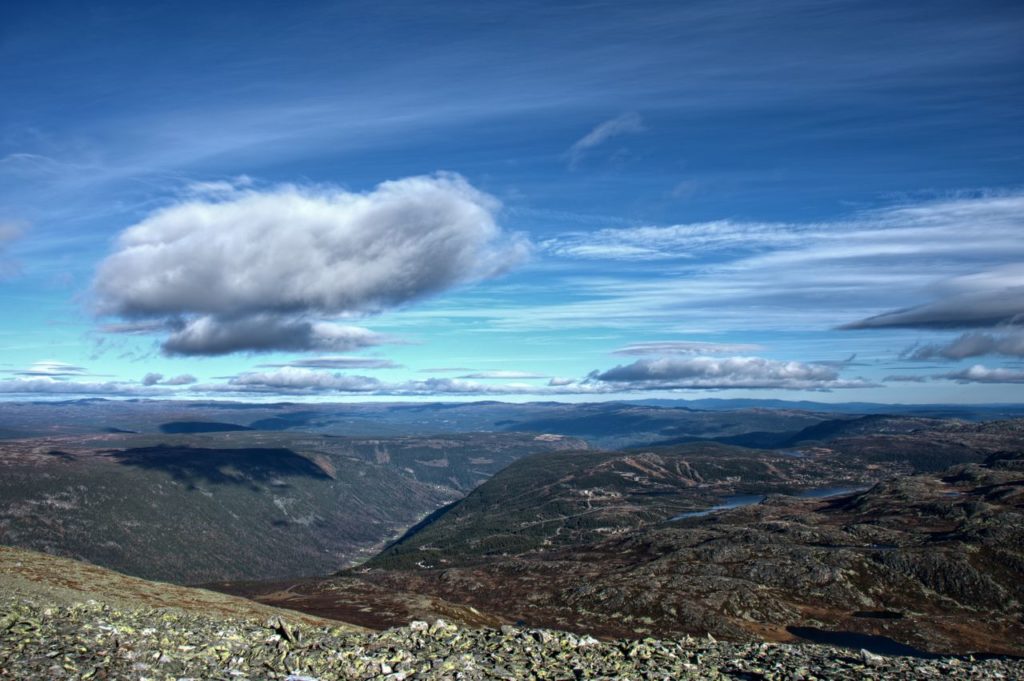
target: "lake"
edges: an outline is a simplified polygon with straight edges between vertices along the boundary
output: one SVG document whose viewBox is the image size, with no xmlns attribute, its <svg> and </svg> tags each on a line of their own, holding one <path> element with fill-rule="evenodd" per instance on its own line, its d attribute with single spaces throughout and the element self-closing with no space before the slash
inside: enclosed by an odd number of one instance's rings
<svg viewBox="0 0 1024 681">
<path fill-rule="evenodd" d="M 671 521 L 689 518 L 706 516 L 721 511 L 761 503 L 767 495 L 734 495 L 725 497 L 723 503 L 711 507 L 703 510 L 683 513 L 672 517 Z M 799 498 L 828 498 L 864 491 L 869 488 L 863 486 L 855 487 L 827 486 L 829 487 L 811 488 L 792 496 Z"/>
</svg>

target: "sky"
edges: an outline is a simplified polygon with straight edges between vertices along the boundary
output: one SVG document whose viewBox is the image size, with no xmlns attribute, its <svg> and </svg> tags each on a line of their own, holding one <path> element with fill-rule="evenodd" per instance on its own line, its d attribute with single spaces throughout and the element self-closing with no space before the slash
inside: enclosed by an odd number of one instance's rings
<svg viewBox="0 0 1024 681">
<path fill-rule="evenodd" d="M 1024 402 L 1024 9 L 1020 2 L 723 0 L 704 2 L 180 2 L 37 2 L 0 4 L 0 400 L 92 397 L 361 400 L 579 400 L 739 397 L 904 403 Z"/>
</svg>

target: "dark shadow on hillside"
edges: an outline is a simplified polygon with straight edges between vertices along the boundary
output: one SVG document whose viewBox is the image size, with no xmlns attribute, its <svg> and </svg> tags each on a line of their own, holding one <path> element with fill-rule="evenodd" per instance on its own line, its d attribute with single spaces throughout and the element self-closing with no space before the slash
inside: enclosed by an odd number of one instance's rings
<svg viewBox="0 0 1024 681">
<path fill-rule="evenodd" d="M 312 411 L 302 411 L 282 414 L 277 416 L 257 420 L 250 423 L 250 429 L 273 431 L 280 431 L 294 428 L 326 425 L 334 421 L 322 412 Z"/>
<path fill-rule="evenodd" d="M 264 482 L 283 477 L 301 477 L 330 480 L 329 476 L 314 463 L 289 449 L 282 448 L 211 449 L 182 446 L 159 445 L 154 447 L 136 448 L 107 453 L 120 464 L 150 470 L 157 470 L 167 472 L 176 479 L 191 485 L 201 481 L 216 484 L 252 485 L 257 482 Z"/>
<path fill-rule="evenodd" d="M 426 516 L 417 523 L 404 532 L 401 536 L 385 546 L 378 555 L 382 555 L 391 549 L 399 545 L 420 532 L 440 519 L 460 503 L 463 500 L 456 500 L 437 509 Z M 339 574 L 345 573 L 342 570 Z"/>
<path fill-rule="evenodd" d="M 646 447 L 661 446 L 668 446 L 686 444 L 697 442 L 710 442 L 759 449 L 773 449 L 789 446 L 790 442 L 799 431 L 784 431 L 780 432 L 762 431 L 753 431 L 748 433 L 726 436 L 712 437 L 689 435 L 649 442 Z M 682 430 L 682 428 L 665 429 L 661 434 L 667 434 L 673 430 Z"/>
<path fill-rule="evenodd" d="M 657 432 L 675 424 L 673 420 L 660 417 L 656 418 L 641 414 L 627 414 L 610 412 L 583 416 L 560 417 L 522 421 L 507 421 L 502 430 L 547 433 L 551 432 L 571 436 L 611 436 L 637 432 Z"/>
<path fill-rule="evenodd" d="M 252 428 L 236 424 L 216 422 L 188 421 L 176 421 L 162 424 L 158 427 L 162 433 L 169 434 L 186 434 L 216 432 L 222 432 L 245 431 L 252 430 Z"/>
</svg>

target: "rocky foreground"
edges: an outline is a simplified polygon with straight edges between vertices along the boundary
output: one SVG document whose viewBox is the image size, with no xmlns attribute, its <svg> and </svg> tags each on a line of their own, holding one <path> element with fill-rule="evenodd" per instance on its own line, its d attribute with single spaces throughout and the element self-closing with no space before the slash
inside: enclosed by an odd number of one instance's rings
<svg viewBox="0 0 1024 681">
<path fill-rule="evenodd" d="M 926 659 L 882 656 L 824 646 L 804 645 L 722 643 L 710 639 L 602 641 L 559 631 L 505 627 L 498 629 L 467 629 L 440 621 L 431 624 L 419 622 L 377 633 L 354 632 L 350 629 L 292 623 L 277 616 L 263 622 L 251 619 L 207 616 L 177 609 L 115 608 L 93 601 L 52 605 L 24 595 L 0 597 L 0 679 L 124 679 L 161 681 L 274 679 L 287 681 L 455 679 L 777 679 L 781 680 L 844 679 L 925 679 L 951 677 L 962 679 L 1024 679 L 1024 660 Z"/>
</svg>

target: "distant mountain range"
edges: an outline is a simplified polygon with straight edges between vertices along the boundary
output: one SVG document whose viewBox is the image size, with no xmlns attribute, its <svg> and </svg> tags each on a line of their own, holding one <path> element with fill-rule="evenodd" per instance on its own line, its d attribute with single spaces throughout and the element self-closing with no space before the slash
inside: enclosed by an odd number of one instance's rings
<svg viewBox="0 0 1024 681">
<path fill-rule="evenodd" d="M 964 411 L 952 419 L 917 413 L 843 413 L 760 407 L 716 410 L 620 403 L 326 405 L 88 401 L 84 403 L 17 404 L 0 411 L 0 528 L 0 543 L 81 559 L 141 577 L 207 586 L 267 603 L 376 629 L 437 616 L 474 626 L 522 623 L 612 637 L 704 635 L 737 640 L 879 641 L 917 654 L 959 652 L 1024 654 L 1024 419 L 992 420 Z"/>
</svg>

